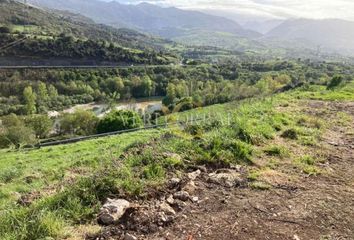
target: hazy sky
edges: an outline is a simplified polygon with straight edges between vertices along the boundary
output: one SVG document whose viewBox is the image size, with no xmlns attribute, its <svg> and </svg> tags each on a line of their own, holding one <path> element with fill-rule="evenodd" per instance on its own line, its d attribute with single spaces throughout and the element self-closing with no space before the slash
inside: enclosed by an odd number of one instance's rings
<svg viewBox="0 0 354 240">
<path fill-rule="evenodd" d="M 313 18 L 340 18 L 354 21 L 354 0 L 146 0 L 146 2 L 155 3 L 166 6 L 174 6 L 187 9 L 197 9 L 220 10 L 225 11 L 229 13 L 248 14 L 260 16 L 282 18 L 296 17 Z M 142 2 L 139 0 L 118 0 L 119 2 L 126 3 L 133 3 Z"/>
</svg>

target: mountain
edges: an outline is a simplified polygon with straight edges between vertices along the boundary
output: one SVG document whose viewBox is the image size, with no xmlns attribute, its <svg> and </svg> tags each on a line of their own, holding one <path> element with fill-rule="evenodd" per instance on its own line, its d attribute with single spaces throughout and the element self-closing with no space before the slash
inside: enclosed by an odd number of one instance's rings
<svg viewBox="0 0 354 240">
<path fill-rule="evenodd" d="M 142 3 L 137 5 L 127 4 L 122 4 L 115 1 L 107 2 L 96 0 L 30 0 L 29 2 L 34 5 L 53 9 L 66 10 L 81 14 L 92 19 L 97 22 L 120 28 L 125 27 L 160 35 L 160 36 L 170 38 L 172 32 L 174 37 L 178 36 L 179 32 L 183 32 L 186 30 L 202 30 L 233 33 L 238 36 L 245 37 L 257 37 L 261 35 L 253 31 L 243 29 L 240 25 L 233 21 L 226 18 L 210 15 L 196 11 L 187 11 L 172 7 L 166 8 L 160 7 L 156 5 L 146 3 Z"/>
<path fill-rule="evenodd" d="M 354 54 L 354 22 L 336 19 L 313 20 L 307 19 L 292 19 L 286 21 L 273 29 L 265 35 L 265 38 L 270 39 L 275 39 L 295 42 L 308 45 L 329 51 L 334 51 L 346 54 Z"/>
<path fill-rule="evenodd" d="M 284 20 L 276 19 L 271 19 L 273 20 L 255 21 L 247 21 L 244 23 L 242 25 L 243 28 L 248 29 L 264 34 L 268 33 L 270 31 L 278 26 L 282 23 L 284 22 Z"/>
<path fill-rule="evenodd" d="M 97 24 L 91 20 L 83 16 L 63 11 L 48 11 L 24 4 L 16 1 L 6 0 L 0 0 L 0 44 L 0 55 L 1 59 L 0 64 L 19 63 L 23 61 L 18 58 L 25 59 L 25 61 L 47 63 L 44 59 L 51 59 L 51 62 L 68 63 L 67 59 L 81 63 L 86 62 L 127 63 L 146 63 L 163 64 L 170 63 L 174 56 L 164 52 L 164 46 L 168 41 L 142 34 L 132 30 L 126 29 L 118 29 Z"/>
</svg>

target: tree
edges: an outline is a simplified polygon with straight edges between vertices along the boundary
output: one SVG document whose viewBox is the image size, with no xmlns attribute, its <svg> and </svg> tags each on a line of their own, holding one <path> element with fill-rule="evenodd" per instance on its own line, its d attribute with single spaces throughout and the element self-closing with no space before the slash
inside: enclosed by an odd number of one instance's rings
<svg viewBox="0 0 354 240">
<path fill-rule="evenodd" d="M 51 99 L 53 99 L 57 97 L 58 97 L 58 92 L 56 88 L 54 87 L 56 86 L 50 85 L 49 84 L 48 90 L 48 94 Z"/>
<path fill-rule="evenodd" d="M 327 86 L 327 90 L 332 90 L 336 88 L 337 87 L 342 84 L 343 80 L 343 77 L 341 76 L 334 76 L 330 81 Z"/>
<path fill-rule="evenodd" d="M 49 96 L 46 84 L 42 82 L 41 81 L 38 85 L 38 90 L 37 99 L 40 101 L 44 102 L 48 100 Z"/>
<path fill-rule="evenodd" d="M 169 83 L 167 87 L 167 92 L 166 96 L 163 100 L 163 104 L 166 106 L 168 106 L 172 104 L 176 98 L 176 88 L 174 84 L 173 83 Z"/>
<path fill-rule="evenodd" d="M 45 84 L 42 82 L 41 81 L 38 85 L 37 103 L 37 108 L 38 112 L 46 112 L 47 108 L 48 100 L 49 100 L 49 96 L 46 84 Z"/>
<path fill-rule="evenodd" d="M 25 101 L 26 109 L 26 114 L 31 115 L 29 114 L 34 114 L 36 111 L 36 95 L 33 91 L 32 87 L 30 86 L 29 86 L 24 89 L 23 96 Z"/>
<path fill-rule="evenodd" d="M 142 126 L 143 126 L 143 122 L 140 116 L 136 112 L 132 111 L 125 110 L 121 110 L 119 111 L 114 111 L 105 116 L 104 118 L 100 120 L 97 126 L 97 132 L 100 133 L 104 133 L 117 131 L 131 129 L 138 128 Z"/>
<path fill-rule="evenodd" d="M 62 118 L 60 120 L 60 131 L 62 134 L 83 135 L 88 135 L 93 134 L 96 132 L 96 128 L 98 121 L 98 119 L 93 112 L 89 111 L 81 110 L 77 110 L 77 111 L 71 114 L 64 114 Z"/>
<path fill-rule="evenodd" d="M 21 145 L 27 144 L 31 144 L 35 143 L 35 136 L 33 130 L 25 126 L 24 121 L 14 114 L 10 114 L 9 116 L 5 117 L 2 119 L 2 123 L 0 126 L 0 147 L 2 148 L 6 148 L 11 146 L 15 146 L 17 149 L 21 147 Z"/>
<path fill-rule="evenodd" d="M 37 138 L 42 139 L 46 138 L 49 134 L 53 127 L 53 120 L 52 120 L 46 115 L 33 115 L 26 118 L 25 117 L 25 121 L 26 125 L 30 127 L 34 132 Z"/>
</svg>

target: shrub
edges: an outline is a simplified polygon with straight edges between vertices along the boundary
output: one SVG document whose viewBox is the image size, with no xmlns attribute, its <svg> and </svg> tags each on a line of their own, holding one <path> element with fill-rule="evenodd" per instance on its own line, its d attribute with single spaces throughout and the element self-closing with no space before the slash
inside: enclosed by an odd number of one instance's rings
<svg viewBox="0 0 354 240">
<path fill-rule="evenodd" d="M 289 130 L 285 130 L 282 134 L 281 137 L 290 139 L 294 140 L 298 139 L 298 134 L 296 130 L 294 129 L 287 129 Z"/>
<path fill-rule="evenodd" d="M 11 33 L 11 28 L 10 28 L 6 26 L 0 26 L 0 34 L 3 33 Z"/>
<path fill-rule="evenodd" d="M 60 132 L 63 134 L 88 135 L 95 133 L 98 120 L 98 119 L 93 112 L 86 111 L 82 110 L 79 110 L 72 114 L 65 114 L 60 120 Z"/>
<path fill-rule="evenodd" d="M 53 122 L 48 116 L 44 115 L 33 115 L 25 118 L 26 125 L 30 127 L 34 132 L 37 138 L 43 139 L 44 138 L 48 137 L 49 133 L 52 129 L 53 125 Z"/>
<path fill-rule="evenodd" d="M 143 122 L 138 113 L 131 111 L 126 110 L 122 110 L 120 111 L 114 111 L 108 114 L 104 119 L 100 120 L 97 126 L 97 132 L 100 133 L 114 132 L 115 131 L 125 130 L 138 128 L 143 126 Z"/>
<path fill-rule="evenodd" d="M 342 76 L 337 76 L 333 77 L 330 81 L 327 86 L 327 90 L 332 90 L 336 88 L 337 87 L 342 84 L 343 80 L 344 80 Z"/>
<path fill-rule="evenodd" d="M 35 135 L 32 130 L 28 128 L 23 125 L 18 125 L 20 126 L 16 126 L 0 129 L 0 148 L 7 148 L 13 146 L 17 149 L 18 149 L 22 146 L 28 144 L 35 144 L 36 140 L 35 139 Z"/>
</svg>

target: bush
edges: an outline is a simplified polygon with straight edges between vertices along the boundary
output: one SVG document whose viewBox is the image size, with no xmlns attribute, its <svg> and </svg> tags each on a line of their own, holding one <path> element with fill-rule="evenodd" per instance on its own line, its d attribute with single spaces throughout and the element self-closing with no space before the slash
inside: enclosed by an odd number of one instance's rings
<svg viewBox="0 0 354 240">
<path fill-rule="evenodd" d="M 97 132 L 100 133 L 105 133 L 123 130 L 133 129 L 138 128 L 143 126 L 143 122 L 138 113 L 131 111 L 125 110 L 121 110 L 119 111 L 114 111 L 108 114 L 104 119 L 100 120 L 97 126 Z"/>
<path fill-rule="evenodd" d="M 343 77 L 341 76 L 337 76 L 333 77 L 330 81 L 327 86 L 327 90 L 332 90 L 342 84 L 343 80 Z"/>
<path fill-rule="evenodd" d="M 5 34 L 10 33 L 11 33 L 11 29 L 9 27 L 5 26 L 0 26 L 0 34 L 3 33 L 7 33 Z"/>
<path fill-rule="evenodd" d="M 298 139 L 298 134 L 296 130 L 294 129 L 289 129 L 285 131 L 284 131 L 281 136 L 281 137 L 294 140 Z"/>
<path fill-rule="evenodd" d="M 2 125 L 0 125 L 0 148 L 7 148 L 13 146 L 14 146 L 18 149 L 19 148 L 23 145 L 30 144 L 34 144 L 35 142 L 35 135 L 32 129 L 26 127 L 23 120 L 14 114 L 12 114 L 3 118 L 2 119 Z"/>
<path fill-rule="evenodd" d="M 85 111 L 83 110 L 79 110 L 72 114 L 66 114 L 61 118 L 60 123 L 60 132 L 63 134 L 85 135 L 88 135 L 93 134 L 96 132 L 96 128 L 98 121 L 98 119 L 93 112 Z"/>
<path fill-rule="evenodd" d="M 37 138 L 43 139 L 44 138 L 48 137 L 49 133 L 52 129 L 53 125 L 53 121 L 46 115 L 33 115 L 25 118 L 26 125 L 30 127 L 34 132 Z"/>
</svg>

